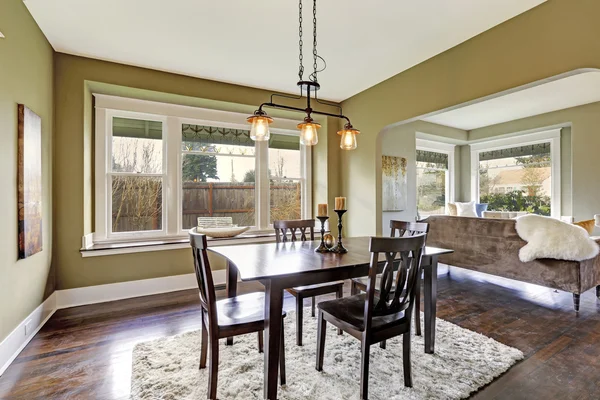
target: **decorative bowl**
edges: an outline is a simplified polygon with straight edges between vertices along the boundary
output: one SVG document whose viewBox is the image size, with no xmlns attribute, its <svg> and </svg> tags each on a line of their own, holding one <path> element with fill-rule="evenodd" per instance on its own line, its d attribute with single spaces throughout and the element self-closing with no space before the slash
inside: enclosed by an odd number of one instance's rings
<svg viewBox="0 0 600 400">
<path fill-rule="evenodd" d="M 234 237 L 243 233 L 250 229 L 250 227 L 241 227 L 233 226 L 231 227 L 216 227 L 212 228 L 198 227 L 197 226 L 196 231 L 201 234 L 204 234 L 209 237 L 214 238 L 229 238 Z"/>
</svg>

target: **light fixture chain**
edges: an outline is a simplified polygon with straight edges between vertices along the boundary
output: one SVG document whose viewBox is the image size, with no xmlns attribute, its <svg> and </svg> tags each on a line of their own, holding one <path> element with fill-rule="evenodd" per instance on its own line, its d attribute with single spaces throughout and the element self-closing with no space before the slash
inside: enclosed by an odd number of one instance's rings
<svg viewBox="0 0 600 400">
<path fill-rule="evenodd" d="M 318 58 L 317 49 L 317 21 L 316 0 L 313 0 L 313 57 L 314 61 L 313 66 L 313 81 L 317 83 L 317 56 Z"/>
<path fill-rule="evenodd" d="M 302 38 L 303 34 L 302 26 L 303 22 L 303 15 L 302 0 L 299 0 L 299 78 L 301 82 L 303 79 L 304 68 L 303 65 L 303 52 L 302 50 L 303 46 L 303 42 Z"/>
</svg>

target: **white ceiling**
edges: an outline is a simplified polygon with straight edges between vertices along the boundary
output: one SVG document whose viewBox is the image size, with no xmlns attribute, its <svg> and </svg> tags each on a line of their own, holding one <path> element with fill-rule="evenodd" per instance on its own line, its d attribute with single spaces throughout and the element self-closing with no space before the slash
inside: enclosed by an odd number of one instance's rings
<svg viewBox="0 0 600 400">
<path fill-rule="evenodd" d="M 422 120 L 438 124 L 465 130 L 470 130 L 550 112 L 600 101 L 600 72 L 586 72 L 536 86 L 460 108 L 425 118 Z"/>
<path fill-rule="evenodd" d="M 249 86 L 295 93 L 298 67 L 298 2 L 288 0 L 25 0 L 26 5 L 56 51 Z M 450 48 L 544 2 L 546 0 L 330 0 L 318 2 L 318 51 L 327 60 L 327 70 L 319 75 L 321 86 L 320 97 L 341 101 Z M 312 2 L 304 0 L 305 70 L 310 71 L 312 64 Z"/>
</svg>

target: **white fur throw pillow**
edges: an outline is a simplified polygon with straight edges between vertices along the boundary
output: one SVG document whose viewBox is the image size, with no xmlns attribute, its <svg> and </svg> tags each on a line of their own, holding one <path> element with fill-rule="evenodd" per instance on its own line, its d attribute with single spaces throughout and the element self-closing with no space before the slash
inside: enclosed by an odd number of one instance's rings
<svg viewBox="0 0 600 400">
<path fill-rule="evenodd" d="M 457 216 L 470 217 L 478 217 L 476 210 L 475 201 L 465 203 L 457 202 L 455 204 L 457 208 Z"/>
<path fill-rule="evenodd" d="M 519 257 L 522 262 L 529 262 L 537 259 L 548 258 L 575 261 L 581 261 L 593 258 L 598 255 L 600 250 L 598 245 L 595 241 L 590 239 L 588 233 L 582 228 L 553 218 L 530 214 L 517 218 L 516 223 L 516 230 L 519 236 L 529 243 L 520 249 Z"/>
</svg>

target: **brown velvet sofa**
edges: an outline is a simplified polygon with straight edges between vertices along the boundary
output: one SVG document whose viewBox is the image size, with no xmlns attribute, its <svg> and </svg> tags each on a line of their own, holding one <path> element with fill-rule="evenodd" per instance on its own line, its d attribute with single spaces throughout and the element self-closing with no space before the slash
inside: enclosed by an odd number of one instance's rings
<svg viewBox="0 0 600 400">
<path fill-rule="evenodd" d="M 574 307 L 578 312 L 580 294 L 596 286 L 596 295 L 600 298 L 600 257 L 580 262 L 551 259 L 541 259 L 526 263 L 521 262 L 518 255 L 519 249 L 527 243 L 518 236 L 515 227 L 515 219 L 491 219 L 437 215 L 427 217 L 422 221 L 431 224 L 426 245 L 453 249 L 454 253 L 440 257 L 440 262 L 450 265 L 565 291 L 573 293 Z M 599 237 L 596 242 L 600 243 Z"/>
</svg>

